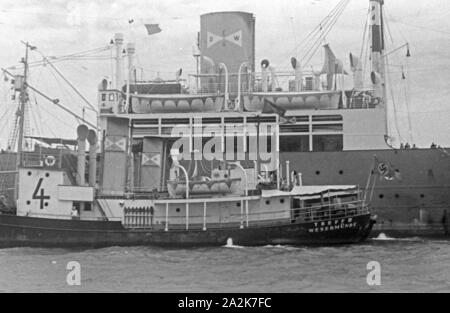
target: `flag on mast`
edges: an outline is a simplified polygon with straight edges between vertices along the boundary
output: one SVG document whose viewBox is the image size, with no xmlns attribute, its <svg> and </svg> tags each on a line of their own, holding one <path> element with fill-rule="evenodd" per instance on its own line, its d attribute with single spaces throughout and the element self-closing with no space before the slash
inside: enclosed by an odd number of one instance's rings
<svg viewBox="0 0 450 313">
<path fill-rule="evenodd" d="M 378 174 L 381 180 L 385 179 L 383 180 L 391 181 L 396 180 L 401 181 L 402 179 L 401 175 L 399 170 L 394 168 L 392 164 L 381 161 L 375 156 L 374 158 L 375 162 L 374 161 L 375 165 L 374 173 Z"/>
<path fill-rule="evenodd" d="M 162 31 L 158 24 L 145 24 L 145 25 L 148 35 L 151 35 L 159 33 Z"/>
</svg>

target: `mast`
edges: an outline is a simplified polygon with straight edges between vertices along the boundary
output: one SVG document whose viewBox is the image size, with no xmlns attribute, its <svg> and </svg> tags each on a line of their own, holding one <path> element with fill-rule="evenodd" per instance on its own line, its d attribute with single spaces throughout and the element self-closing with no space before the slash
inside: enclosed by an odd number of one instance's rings
<svg viewBox="0 0 450 313">
<path fill-rule="evenodd" d="M 17 160 L 17 166 L 19 167 L 21 164 L 21 155 L 23 151 L 24 124 L 25 114 L 25 108 L 27 101 L 28 96 L 27 95 L 27 87 L 28 65 L 28 60 L 29 48 L 31 47 L 28 42 L 24 44 L 26 45 L 25 52 L 25 58 L 21 60 L 24 64 L 24 70 L 23 79 L 20 92 L 19 101 L 20 106 L 19 111 L 19 130 L 18 137 Z"/>
<path fill-rule="evenodd" d="M 24 64 L 24 68 L 23 79 L 21 83 L 21 86 L 19 100 L 19 119 L 18 142 L 16 164 L 17 172 L 22 163 L 23 142 L 24 136 L 24 130 L 25 108 L 26 104 L 28 100 L 27 87 L 28 65 L 28 61 L 29 49 L 35 49 L 35 47 L 31 46 L 28 42 L 24 43 L 25 45 L 25 58 L 22 59 L 22 63 Z M 14 199 L 17 200 L 18 198 L 19 174 L 17 173 L 15 178 Z"/>
<path fill-rule="evenodd" d="M 388 133 L 387 95 L 386 82 L 386 66 L 385 49 L 384 26 L 383 10 L 384 0 L 370 0 L 370 29 L 372 41 L 371 46 L 371 56 L 372 66 L 371 79 L 375 93 L 375 97 L 380 99 L 380 105 L 386 112 L 386 136 Z"/>
</svg>

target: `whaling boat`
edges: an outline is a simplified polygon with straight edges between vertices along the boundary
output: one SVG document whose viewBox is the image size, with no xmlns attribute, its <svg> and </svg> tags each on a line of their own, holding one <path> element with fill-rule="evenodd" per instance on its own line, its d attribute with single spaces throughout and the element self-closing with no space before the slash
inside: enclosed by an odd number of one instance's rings
<svg viewBox="0 0 450 313">
<path fill-rule="evenodd" d="M 124 104 L 121 92 L 115 89 L 109 90 L 103 80 L 99 87 L 100 129 L 90 129 L 84 123 L 77 128 L 77 147 L 75 171 L 63 161 L 69 152 L 61 150 L 39 155 L 19 153 L 16 214 L 0 214 L 0 247 L 33 246 L 68 247 L 94 247 L 142 245 L 175 246 L 222 246 L 231 240 L 234 244 L 251 246 L 275 244 L 304 245 L 322 245 L 356 243 L 367 239 L 374 223 L 366 202 L 357 186 L 303 186 L 301 174 L 291 170 L 288 160 L 283 167 L 280 161 L 278 148 L 280 117 L 280 108 L 268 101 L 261 113 L 235 112 L 224 108 L 214 113 L 207 113 L 208 123 L 202 124 L 202 119 L 192 113 L 151 114 L 152 118 L 164 124 L 160 133 L 142 137 L 141 141 L 134 140 L 133 134 L 138 130 L 142 120 L 148 121 L 148 116 L 130 113 Z M 17 90 L 23 103 L 29 86 L 24 76 L 15 78 Z M 226 127 L 224 121 L 236 121 L 244 118 L 247 122 L 246 128 Z M 240 140 L 241 146 L 234 141 L 236 133 L 242 140 L 244 133 L 250 137 L 248 141 Z M 100 164 L 97 159 L 98 134 L 101 134 Z M 131 66 L 134 47 L 128 46 Z M 169 125 L 183 118 L 186 124 Z M 204 159 L 209 157 L 210 170 L 206 169 Z M 198 168 L 202 168 L 210 175 L 202 175 Z M 272 149 L 261 149 L 269 143 Z M 208 129 L 214 131 L 218 136 L 208 133 Z M 89 142 L 89 156 L 85 154 Z M 74 143 L 66 139 L 65 144 Z M 28 68 L 25 60 L 25 74 Z"/>
<path fill-rule="evenodd" d="M 188 148 L 203 137 L 192 138 L 196 127 L 205 130 L 194 116 L 187 117 L 191 122 L 168 134 L 145 136 L 142 143 L 131 141 L 132 135 L 142 116 L 123 112 L 109 112 L 100 114 L 102 128 L 94 130 L 83 124 L 77 128 L 77 163 L 75 173 L 62 161 L 67 152 L 41 155 L 20 154 L 18 173 L 18 194 L 16 214 L 0 214 L 0 247 L 33 246 L 68 247 L 97 247 L 142 245 L 175 246 L 222 246 L 231 240 L 234 244 L 255 246 L 273 244 L 312 245 L 344 244 L 361 242 L 367 238 L 375 222 L 357 186 L 303 186 L 301 174 L 291 170 L 288 161 L 284 168 L 284 178 L 277 149 L 271 149 L 268 162 L 263 162 L 260 152 L 255 153 L 256 159 L 250 162 L 251 147 L 234 150 L 235 144 L 231 144 L 232 155 L 242 153 L 245 157 L 243 161 L 228 161 L 225 156 L 231 153 L 227 143 L 227 153 L 219 152 L 224 142 L 219 136 L 212 154 L 220 157 L 211 159 L 209 176 L 199 175 L 198 167 L 204 167 L 203 157 L 208 156 L 205 152 L 197 159 L 199 151 Z M 254 121 L 256 127 L 245 128 L 257 144 L 256 152 L 269 140 L 274 148 L 278 145 L 280 115 L 261 112 Z M 102 86 L 99 91 L 100 107 L 105 98 L 115 100 L 117 111 L 122 103 L 118 97 L 102 97 L 106 92 L 113 95 L 119 91 L 105 91 Z M 220 111 L 221 120 L 236 119 L 236 112 Z M 102 133 L 100 163 L 97 163 L 98 133 Z M 186 113 L 172 113 L 170 119 L 186 118 Z M 254 113 L 239 113 L 240 118 L 254 118 Z M 28 83 L 24 80 L 19 92 L 26 92 Z M 212 125 L 215 130 L 222 129 L 222 135 L 227 131 L 219 125 Z M 89 145 L 89 158 L 85 157 L 87 141 Z M 236 134 L 234 129 L 225 135 Z"/>
<path fill-rule="evenodd" d="M 362 63 L 353 53 L 350 57 L 355 87 L 345 90 L 343 82 L 346 72 L 328 44 L 324 46 L 325 63 L 321 71 L 307 71 L 303 59 L 291 58 L 292 72 L 278 73 L 268 60 L 261 61 L 261 73 L 255 72 L 255 20 L 252 14 L 241 12 L 220 12 L 202 15 L 198 45 L 199 51 L 194 54 L 198 62 L 197 73 L 189 76 L 191 85 L 187 87 L 180 71 L 173 81 L 138 81 L 134 64 L 135 46 L 130 42 L 124 50 L 129 62 L 125 82 L 122 76 L 124 38 L 120 33 L 115 36 L 110 49 L 115 50 L 116 68 L 113 81 L 103 80 L 98 87 L 99 125 L 89 124 L 90 151 L 88 174 L 85 169 L 86 156 L 80 155 L 85 149 L 86 130 L 80 130 L 77 155 L 50 150 L 33 157 L 33 153 L 20 153 L 16 213 L 0 216 L 0 220 L 10 238 L 2 242 L 18 245 L 52 245 L 47 235 L 50 228 L 58 230 L 54 245 L 87 245 L 92 246 L 142 244 L 206 245 L 223 244 L 230 238 L 237 244 L 318 244 L 354 242 L 365 239 L 373 224 L 367 209 L 367 197 L 361 197 L 356 186 L 365 184 L 373 156 L 377 155 L 377 163 L 373 170 L 382 178 L 372 192 L 371 204 L 379 219 L 374 231 L 397 235 L 448 235 L 448 219 L 444 222 L 448 197 L 445 175 L 449 160 L 445 149 L 395 149 L 389 135 L 387 89 L 387 52 L 384 39 L 383 0 L 371 0 L 367 31 L 371 71 L 369 84 L 362 81 Z M 267 146 L 272 146 L 269 160 L 251 158 L 249 148 L 254 142 L 261 146 L 268 137 L 276 138 Z M 12 75 L 15 79 L 16 91 L 23 96 L 34 87 L 21 82 L 24 75 Z M 341 1 L 334 13 L 326 23 L 331 23 L 347 2 Z M 68 239 L 63 229 L 79 232 L 87 233 Z M 205 158 L 203 152 L 210 146 L 214 158 Z M 321 28 L 317 35 L 326 36 L 329 28 Z M 282 77 L 288 77 L 288 87 L 281 86 Z M 87 237 L 88 232 L 94 234 L 98 241 Z M 229 137 L 234 138 L 230 147 L 226 144 Z M 182 140 L 185 147 L 173 147 Z M 226 152 L 235 154 L 231 159 L 226 156 Z M 61 106 L 58 100 L 50 99 L 56 105 Z"/>
</svg>

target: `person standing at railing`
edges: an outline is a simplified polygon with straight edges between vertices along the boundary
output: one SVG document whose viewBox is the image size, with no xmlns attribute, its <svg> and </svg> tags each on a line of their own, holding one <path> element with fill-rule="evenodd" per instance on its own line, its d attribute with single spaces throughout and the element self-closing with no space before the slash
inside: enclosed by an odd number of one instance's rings
<svg viewBox="0 0 450 313">
<path fill-rule="evenodd" d="M 71 214 L 71 218 L 74 220 L 79 220 L 80 218 L 78 208 L 77 210 L 76 206 L 73 206 L 72 209 Z"/>
</svg>

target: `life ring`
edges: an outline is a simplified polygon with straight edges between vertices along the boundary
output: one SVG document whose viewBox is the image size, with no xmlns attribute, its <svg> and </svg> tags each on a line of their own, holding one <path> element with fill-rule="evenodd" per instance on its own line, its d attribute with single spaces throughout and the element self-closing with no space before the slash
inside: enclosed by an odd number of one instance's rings
<svg viewBox="0 0 450 313">
<path fill-rule="evenodd" d="M 261 67 L 265 69 L 267 69 L 270 65 L 270 64 L 269 60 L 265 59 L 261 61 Z"/>
<path fill-rule="evenodd" d="M 45 165 L 49 167 L 53 167 L 54 166 L 56 162 L 56 158 L 54 156 L 50 155 L 46 157 L 44 163 L 45 161 Z"/>
</svg>

